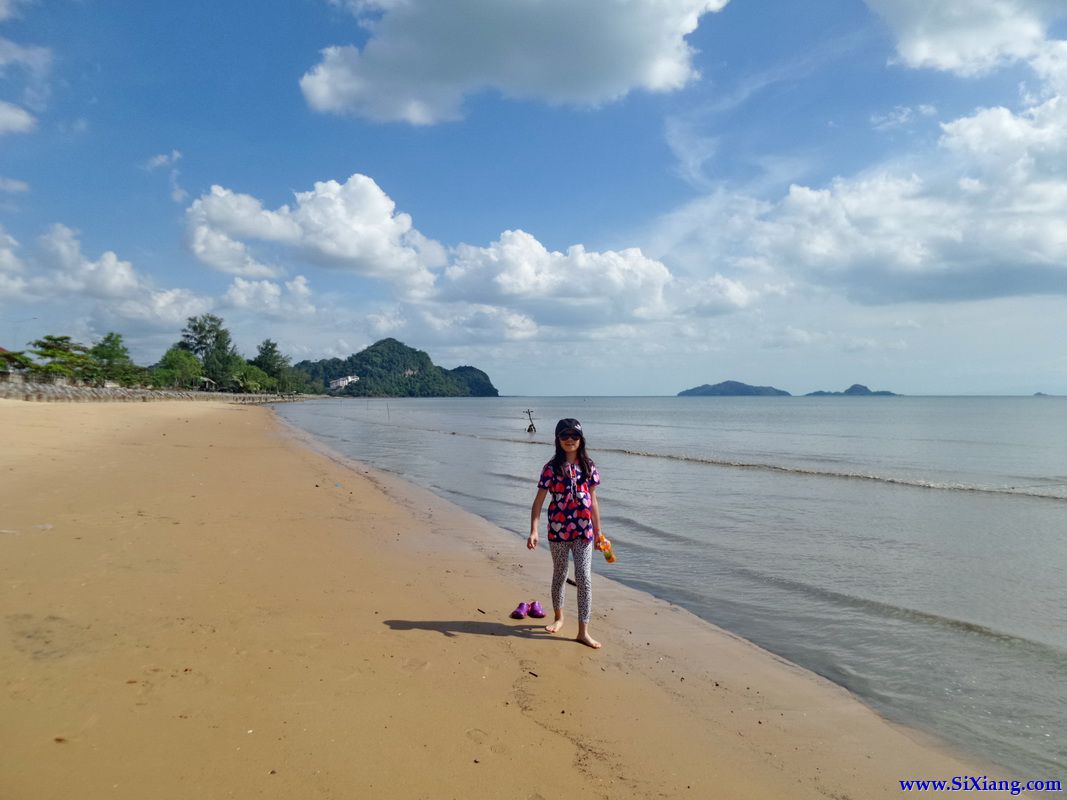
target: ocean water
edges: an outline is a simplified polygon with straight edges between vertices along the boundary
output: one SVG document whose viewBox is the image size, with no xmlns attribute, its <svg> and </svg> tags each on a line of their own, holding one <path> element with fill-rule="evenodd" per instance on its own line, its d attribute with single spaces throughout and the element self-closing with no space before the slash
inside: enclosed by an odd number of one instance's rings
<svg viewBox="0 0 1067 800">
<path fill-rule="evenodd" d="M 585 427 L 589 450 L 603 475 L 600 498 L 604 528 L 620 559 L 610 567 L 597 560 L 596 571 L 667 599 L 849 689 L 888 718 L 927 731 L 1023 778 L 1067 778 L 1067 398 L 507 398 L 465 399 L 320 400 L 277 406 L 279 415 L 344 454 L 404 477 L 524 538 L 539 469 L 551 457 L 553 424 L 560 417 L 577 416 Z M 538 434 L 526 434 L 527 409 L 533 409 Z"/>
</svg>

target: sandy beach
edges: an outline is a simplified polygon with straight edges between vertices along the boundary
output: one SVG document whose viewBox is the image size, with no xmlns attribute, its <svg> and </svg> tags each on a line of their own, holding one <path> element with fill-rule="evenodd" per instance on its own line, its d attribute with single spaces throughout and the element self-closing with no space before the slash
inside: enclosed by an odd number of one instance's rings
<svg viewBox="0 0 1067 800">
<path fill-rule="evenodd" d="M 605 645 L 597 652 L 575 643 L 573 607 L 562 635 L 550 636 L 534 621 L 507 618 L 519 600 L 546 599 L 550 568 L 547 551 L 526 552 L 524 542 L 416 487 L 317 450 L 279 422 L 267 408 L 192 402 L 52 404 L 0 401 L 2 496 L 0 504 L 0 798 L 503 798 L 852 798 L 899 797 L 901 779 L 996 774 L 878 716 L 840 688 L 659 600 L 596 576 L 592 631 Z"/>
</svg>

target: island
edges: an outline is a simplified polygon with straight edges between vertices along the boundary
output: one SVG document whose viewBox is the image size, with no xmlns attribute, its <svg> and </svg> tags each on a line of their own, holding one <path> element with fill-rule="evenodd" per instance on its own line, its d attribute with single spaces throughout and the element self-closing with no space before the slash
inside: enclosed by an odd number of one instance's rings
<svg viewBox="0 0 1067 800">
<path fill-rule="evenodd" d="M 823 390 L 812 392 L 804 395 L 808 397 L 847 396 L 899 396 L 893 392 L 885 390 L 873 391 L 866 386 L 861 384 L 854 384 L 842 392 L 823 391 Z"/>
<path fill-rule="evenodd" d="M 336 396 L 367 397 L 498 397 L 498 392 L 485 372 L 472 366 L 460 366 L 450 370 L 434 365 L 427 353 L 410 347 L 392 338 L 385 338 L 345 359 L 336 358 L 300 362 L 294 366 L 326 386 L 330 394 Z"/>
<path fill-rule="evenodd" d="M 768 386 L 754 386 L 731 380 L 712 385 L 706 384 L 678 392 L 677 397 L 693 396 L 791 396 L 789 392 Z"/>
</svg>

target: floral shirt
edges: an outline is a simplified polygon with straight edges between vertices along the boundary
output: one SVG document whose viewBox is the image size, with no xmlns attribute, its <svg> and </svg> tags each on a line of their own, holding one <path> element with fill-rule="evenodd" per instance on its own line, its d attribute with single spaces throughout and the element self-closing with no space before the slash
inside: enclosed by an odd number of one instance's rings
<svg viewBox="0 0 1067 800">
<path fill-rule="evenodd" d="M 591 490 L 601 483 L 600 475 L 595 465 L 590 464 L 590 474 L 587 479 L 579 463 L 563 464 L 562 474 L 557 474 L 551 461 L 543 467 L 538 487 L 547 490 L 552 497 L 548 509 L 548 541 L 570 541 L 582 538 L 593 539 L 592 503 Z"/>
</svg>

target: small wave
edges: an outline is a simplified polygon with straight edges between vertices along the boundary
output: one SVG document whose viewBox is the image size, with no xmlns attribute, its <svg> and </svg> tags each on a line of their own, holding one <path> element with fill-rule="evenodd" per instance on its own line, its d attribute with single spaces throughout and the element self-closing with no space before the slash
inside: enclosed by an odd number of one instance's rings
<svg viewBox="0 0 1067 800">
<path fill-rule="evenodd" d="M 873 612 L 879 616 L 951 630 L 960 633 L 976 635 L 1014 647 L 1021 647 L 1047 655 L 1051 655 L 1060 660 L 1064 659 L 1065 651 L 1053 645 L 997 630 L 984 625 L 927 611 L 923 611 L 846 593 L 788 578 L 771 575 L 742 567 L 734 566 L 730 571 L 762 582 L 862 611 Z"/>
<path fill-rule="evenodd" d="M 1048 491 L 1050 487 L 1058 485 L 1045 483 L 1022 486 L 995 487 L 958 483 L 948 483 L 909 478 L 880 475 L 864 472 L 823 470 L 761 462 L 754 462 L 633 450 L 624 448 L 597 448 L 601 452 L 611 452 L 630 456 L 652 458 L 730 468 L 764 471 L 811 477 L 823 477 L 850 480 L 868 481 L 923 489 L 1032 497 L 1063 501 L 1067 501 L 1067 494 L 1053 494 Z"/>
<path fill-rule="evenodd" d="M 696 543 L 692 538 L 679 534 L 667 531 L 638 521 L 629 517 L 618 515 L 603 515 L 603 521 L 613 527 L 619 527 L 636 530 L 650 535 L 654 538 L 684 545 L 691 545 Z"/>
<path fill-rule="evenodd" d="M 492 503 L 510 508 L 519 509 L 525 509 L 527 505 L 502 499 L 498 496 L 487 496 L 468 493 L 452 488 L 431 484 L 430 488 L 439 495 L 461 497 L 468 500 L 473 500 L 479 503 Z"/>
<path fill-rule="evenodd" d="M 510 483 L 520 485 L 531 487 L 536 487 L 536 476 L 522 476 L 508 473 L 496 472 L 488 472 L 487 475 L 505 480 Z"/>
<path fill-rule="evenodd" d="M 801 476 L 872 482 L 927 490 L 1015 496 L 1067 502 L 1067 481 L 1049 481 L 1008 486 L 985 486 L 961 483 L 949 483 L 847 470 L 817 469 L 763 462 L 644 451 L 625 448 L 597 447 L 594 452 L 618 453 L 624 455 L 747 470 L 754 470 Z M 474 433 L 370 420 L 359 420 L 365 424 L 444 435 L 552 448 L 552 439 L 521 439 L 504 436 L 490 436 Z M 500 475 L 509 480 L 516 476 Z M 1052 492 L 1052 487 L 1059 488 L 1059 493 Z"/>
</svg>

